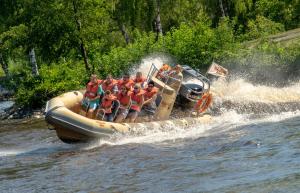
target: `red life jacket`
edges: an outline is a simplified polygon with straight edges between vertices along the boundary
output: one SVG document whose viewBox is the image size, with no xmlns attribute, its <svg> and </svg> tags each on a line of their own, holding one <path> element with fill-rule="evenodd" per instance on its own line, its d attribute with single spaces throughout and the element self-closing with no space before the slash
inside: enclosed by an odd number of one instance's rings
<svg viewBox="0 0 300 193">
<path fill-rule="evenodd" d="M 130 108 L 131 109 L 135 110 L 139 112 L 140 112 L 141 108 L 141 105 L 140 105 L 142 101 L 144 92 L 145 91 L 141 90 L 137 93 L 133 92 L 131 95 L 132 104 Z"/>
<path fill-rule="evenodd" d="M 169 65 L 165 64 L 163 64 L 163 66 L 159 69 L 157 74 L 156 77 L 157 78 L 162 79 L 160 78 L 164 78 L 167 73 L 171 70 L 171 67 Z"/>
<path fill-rule="evenodd" d="M 117 86 L 118 84 L 118 89 L 121 90 L 122 86 L 124 86 L 128 88 L 132 88 L 135 83 L 134 82 L 132 79 L 130 79 L 126 82 L 123 81 L 125 80 L 119 80 Z"/>
<path fill-rule="evenodd" d="M 156 94 L 158 93 L 158 88 L 157 87 L 153 87 L 151 91 L 150 92 L 147 88 L 143 90 L 145 91 L 144 95 L 144 99 L 147 100 L 151 98 Z"/>
<path fill-rule="evenodd" d="M 101 104 L 101 108 L 103 108 L 106 114 L 107 113 L 112 113 L 112 105 L 114 100 L 116 100 L 116 97 L 114 95 L 110 94 L 111 95 L 105 95 L 103 99 L 102 100 Z"/>
<path fill-rule="evenodd" d="M 146 78 L 144 77 L 142 77 L 138 79 L 136 78 L 133 80 L 135 84 L 136 83 L 143 84 L 146 80 Z"/>
<path fill-rule="evenodd" d="M 117 97 L 119 101 L 121 106 L 128 106 L 130 102 L 131 98 L 131 94 L 133 94 L 129 91 L 128 90 L 127 94 L 123 95 L 124 94 L 120 91 L 117 96 Z"/>
<path fill-rule="evenodd" d="M 84 95 L 84 96 L 90 98 L 88 99 L 92 99 L 96 97 L 97 95 L 98 88 L 99 82 L 98 80 L 98 83 L 89 82 L 87 85 L 85 94 Z"/>
<path fill-rule="evenodd" d="M 113 79 L 108 85 L 107 80 L 103 81 L 102 86 L 102 88 L 104 91 L 109 90 L 112 92 L 113 92 L 114 85 L 115 87 L 117 83 L 117 81 Z"/>
</svg>

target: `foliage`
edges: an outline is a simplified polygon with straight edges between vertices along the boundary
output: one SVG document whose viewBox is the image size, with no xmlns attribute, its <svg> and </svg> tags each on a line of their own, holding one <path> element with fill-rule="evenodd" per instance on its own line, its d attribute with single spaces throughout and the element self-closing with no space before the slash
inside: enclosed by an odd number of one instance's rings
<svg viewBox="0 0 300 193">
<path fill-rule="evenodd" d="M 28 73 L 19 78 L 14 82 L 18 82 L 17 86 L 16 101 L 20 106 L 27 106 L 33 108 L 35 108 L 43 106 L 47 100 L 64 92 L 71 90 L 83 88 L 85 84 L 87 75 L 83 73 L 84 69 L 81 63 L 73 63 L 73 60 L 68 62 L 63 62 L 59 64 L 55 64 L 50 67 L 46 65 L 42 65 L 40 71 L 40 76 L 34 77 Z"/>
<path fill-rule="evenodd" d="M 231 0 L 191 0 L 187 1 L 179 0 L 53 0 L 46 1 L 31 0 L 2 0 L 0 8 L 0 54 L 2 58 L 0 62 L 3 70 L 7 64 L 9 73 L 5 85 L 16 90 L 16 100 L 22 106 L 41 107 L 47 99 L 65 91 L 83 87 L 87 80 L 90 73 L 89 67 L 103 78 L 108 74 L 112 74 L 117 77 L 134 67 L 144 56 L 154 52 L 165 53 L 173 56 L 175 61 L 181 64 L 188 64 L 199 69 L 206 69 L 214 60 L 228 66 L 250 66 L 255 63 L 261 68 L 267 66 L 274 66 L 284 71 L 296 73 L 295 69 L 299 60 L 299 44 L 293 44 L 287 45 L 275 44 L 267 39 L 271 35 L 289 29 L 300 27 L 300 0 Z M 36 52 L 36 58 L 40 72 L 38 77 L 31 76 L 31 69 L 28 54 L 33 47 Z M 157 36 L 155 23 L 159 15 L 164 35 Z M 256 43 L 245 48 L 245 44 L 240 42 L 255 40 L 260 39 Z M 129 43 L 125 41 L 125 36 L 129 36 Z M 4 75 L 1 68 L 0 76 Z"/>
</svg>

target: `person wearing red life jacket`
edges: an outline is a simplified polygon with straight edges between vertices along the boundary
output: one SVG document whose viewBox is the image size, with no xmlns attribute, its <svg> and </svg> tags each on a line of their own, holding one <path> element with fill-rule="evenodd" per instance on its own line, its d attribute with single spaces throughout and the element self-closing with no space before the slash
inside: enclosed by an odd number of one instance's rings
<svg viewBox="0 0 300 193">
<path fill-rule="evenodd" d="M 150 113 L 154 114 L 157 107 L 156 106 L 155 100 L 156 100 L 159 89 L 158 88 L 154 86 L 154 82 L 152 81 L 150 81 L 146 89 L 144 89 L 144 103 L 142 108 L 147 114 Z"/>
<path fill-rule="evenodd" d="M 118 92 L 117 81 L 114 79 L 113 78 L 111 74 L 109 74 L 108 76 L 107 74 L 106 80 L 104 80 L 102 84 L 102 88 L 104 91 L 104 92 L 108 90 L 112 91 L 111 92 L 111 93 L 116 94 Z"/>
<path fill-rule="evenodd" d="M 167 74 L 168 78 L 167 80 L 167 84 L 170 85 L 174 84 L 179 81 L 180 82 L 182 82 L 183 78 L 182 69 L 181 65 L 178 64 L 174 66 Z"/>
<path fill-rule="evenodd" d="M 100 99 L 102 92 L 100 88 L 99 90 L 99 85 L 101 84 L 101 80 L 99 80 L 95 74 L 92 74 L 90 78 L 90 80 L 86 87 L 86 91 L 84 94 L 83 100 L 82 100 L 81 104 L 82 108 L 86 111 L 86 117 L 91 118 L 95 117 L 94 116 L 94 113 L 97 108 L 99 104 Z"/>
<path fill-rule="evenodd" d="M 163 81 L 164 83 L 167 79 L 167 76 L 169 71 L 171 70 L 171 66 L 168 66 L 170 65 L 164 63 L 163 65 L 158 71 L 156 75 L 156 79 L 157 78 Z"/>
<path fill-rule="evenodd" d="M 140 84 L 141 86 L 141 88 L 145 88 L 146 86 L 146 79 L 143 75 L 142 72 L 138 71 L 136 74 L 136 76 L 133 80 L 135 84 Z"/>
<path fill-rule="evenodd" d="M 144 94 L 143 90 L 141 88 L 140 84 L 135 84 L 134 87 L 133 91 L 131 95 L 131 104 L 128 115 L 127 116 L 128 122 L 134 122 L 136 119 L 141 110 L 141 108 L 144 102 L 144 98 L 143 94 Z"/>
<path fill-rule="evenodd" d="M 117 116 L 115 120 L 115 122 L 119 123 L 123 121 L 127 116 L 129 109 L 129 108 L 131 104 L 131 96 L 132 92 L 131 91 L 131 87 L 122 86 L 117 96 L 118 101 L 119 99 L 120 105 Z"/>
<path fill-rule="evenodd" d="M 113 103 L 116 99 L 117 101 L 117 97 L 112 94 L 110 90 L 107 90 L 105 93 L 104 97 L 102 99 L 100 107 L 98 111 L 98 112 L 102 112 L 103 115 L 104 113 L 104 121 L 113 122 L 113 112 L 112 114 Z"/>
<path fill-rule="evenodd" d="M 129 74 L 125 74 L 121 80 L 119 80 L 117 86 L 118 86 L 118 90 L 120 91 L 122 86 L 128 87 L 132 90 L 133 85 L 134 87 L 134 81 L 131 79 Z"/>
</svg>

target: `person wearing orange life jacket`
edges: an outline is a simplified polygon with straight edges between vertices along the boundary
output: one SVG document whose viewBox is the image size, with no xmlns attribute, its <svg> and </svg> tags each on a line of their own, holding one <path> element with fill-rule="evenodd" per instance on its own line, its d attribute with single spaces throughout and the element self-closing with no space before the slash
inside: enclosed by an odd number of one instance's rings
<svg viewBox="0 0 300 193">
<path fill-rule="evenodd" d="M 142 108 L 148 113 L 154 113 L 157 107 L 155 101 L 157 97 L 157 94 L 159 90 L 158 88 L 153 85 L 156 84 L 152 81 L 150 81 L 146 89 L 144 89 L 144 103 Z"/>
<path fill-rule="evenodd" d="M 131 99 L 132 103 L 130 107 L 129 112 L 126 119 L 128 119 L 129 122 L 134 122 L 136 119 L 141 110 L 141 108 L 144 102 L 144 95 L 143 97 L 144 92 L 141 88 L 140 84 L 135 84 L 134 87 L 134 89 L 131 95 Z"/>
<path fill-rule="evenodd" d="M 197 102 L 193 109 L 194 112 L 196 112 L 196 115 L 199 115 L 205 112 L 210 106 L 212 102 L 212 94 L 208 92 L 207 92 L 202 95 L 202 96 Z"/>
<path fill-rule="evenodd" d="M 146 86 L 146 78 L 144 77 L 143 76 L 142 72 L 138 71 L 136 74 L 136 76 L 133 81 L 134 81 L 135 84 L 140 84 L 141 86 L 141 88 L 145 88 Z"/>
<path fill-rule="evenodd" d="M 168 78 L 167 83 L 169 85 L 171 85 L 179 81 L 182 82 L 183 78 L 182 69 L 181 65 L 178 64 L 174 66 L 167 74 Z"/>
<path fill-rule="evenodd" d="M 82 99 L 81 104 L 82 108 L 86 111 L 86 117 L 91 118 L 93 118 L 95 110 L 96 110 L 99 104 L 100 98 L 103 93 L 102 89 L 99 89 L 99 85 L 100 85 L 102 81 L 97 78 L 97 75 L 93 74 L 92 74 L 90 78 L 90 82 L 88 83 L 86 87 L 86 91 L 84 94 L 83 101 Z"/>
<path fill-rule="evenodd" d="M 134 86 L 134 81 L 131 79 L 129 74 L 125 74 L 121 80 L 119 80 L 117 86 L 118 86 L 118 90 L 120 91 L 122 86 L 129 87 L 132 91 L 133 84 Z"/>
<path fill-rule="evenodd" d="M 132 92 L 131 91 L 131 87 L 122 86 L 117 96 L 118 101 L 119 99 L 120 105 L 117 116 L 115 120 L 115 122 L 119 123 L 123 121 L 127 116 L 129 109 L 129 108 L 131 104 L 131 96 Z"/>
<path fill-rule="evenodd" d="M 164 63 L 162 67 L 159 69 L 157 74 L 156 77 L 157 78 L 163 81 L 164 83 L 167 79 L 167 75 L 168 73 L 171 69 L 171 67 L 167 64 Z"/>
<path fill-rule="evenodd" d="M 106 80 L 103 81 L 102 85 L 102 89 L 105 91 L 109 90 L 112 92 L 110 93 L 116 94 L 118 92 L 117 81 L 113 79 L 112 75 L 110 73 L 108 76 L 107 74 Z"/>
<path fill-rule="evenodd" d="M 112 114 L 113 103 L 116 99 L 117 101 L 117 97 L 112 94 L 110 90 L 107 90 L 105 93 L 104 97 L 102 99 L 100 107 L 98 111 L 98 112 L 102 111 L 104 114 L 104 120 L 109 122 L 113 122 L 113 112 Z"/>
</svg>

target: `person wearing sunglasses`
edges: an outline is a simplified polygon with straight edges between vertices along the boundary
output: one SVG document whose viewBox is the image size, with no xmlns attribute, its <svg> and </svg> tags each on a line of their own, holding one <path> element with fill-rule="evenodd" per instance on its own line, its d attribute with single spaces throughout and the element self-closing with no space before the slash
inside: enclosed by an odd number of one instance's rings
<svg viewBox="0 0 300 193">
<path fill-rule="evenodd" d="M 141 88 L 140 84 L 135 84 L 134 87 L 133 91 L 131 95 L 131 102 L 132 102 L 130 107 L 128 115 L 126 119 L 129 121 L 127 122 L 135 122 L 136 119 L 141 110 L 141 108 L 144 102 L 144 95 L 143 97 L 144 92 Z"/>
<path fill-rule="evenodd" d="M 156 109 L 156 105 L 155 101 L 157 97 L 157 94 L 159 90 L 158 88 L 154 86 L 154 82 L 153 81 L 149 81 L 148 84 L 147 88 L 144 89 L 144 100 L 143 109 L 148 113 L 154 113 Z"/>
<path fill-rule="evenodd" d="M 131 91 L 131 87 L 122 86 L 120 91 L 119 92 L 117 96 L 118 101 L 119 99 L 120 105 L 117 116 L 115 120 L 115 122 L 119 123 L 123 121 L 127 117 L 129 109 L 131 102 L 131 96 L 132 92 Z"/>
</svg>

